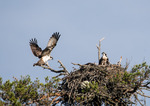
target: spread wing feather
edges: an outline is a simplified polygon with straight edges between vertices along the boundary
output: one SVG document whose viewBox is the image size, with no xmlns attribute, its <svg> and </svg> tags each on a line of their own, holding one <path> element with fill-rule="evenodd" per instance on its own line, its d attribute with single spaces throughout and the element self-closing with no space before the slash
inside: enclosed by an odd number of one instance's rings
<svg viewBox="0 0 150 106">
<path fill-rule="evenodd" d="M 56 45 L 58 40 L 59 40 L 59 37 L 62 36 L 58 33 L 60 32 L 57 32 L 53 33 L 49 40 L 46 48 L 48 48 L 50 51 L 51 52 Z"/>
<path fill-rule="evenodd" d="M 32 52 L 34 55 L 35 56 L 40 58 L 41 57 L 42 49 L 38 46 L 37 39 L 35 38 L 33 39 L 31 39 L 29 43 L 30 43 L 30 47 Z"/>
</svg>

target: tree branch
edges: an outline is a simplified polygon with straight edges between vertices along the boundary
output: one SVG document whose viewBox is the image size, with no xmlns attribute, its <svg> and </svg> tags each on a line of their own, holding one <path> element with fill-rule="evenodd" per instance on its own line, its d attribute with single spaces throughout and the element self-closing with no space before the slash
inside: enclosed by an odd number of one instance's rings
<svg viewBox="0 0 150 106">
<path fill-rule="evenodd" d="M 99 40 L 99 47 L 97 44 L 96 46 L 98 50 L 98 63 L 100 59 L 100 53 L 101 45 L 101 41 L 105 40 L 104 39 L 104 36 L 103 38 Z"/>
<path fill-rule="evenodd" d="M 59 75 L 59 76 L 62 75 L 68 75 L 69 73 L 65 67 L 59 59 L 58 62 L 59 64 L 60 62 L 60 68 L 63 68 L 63 70 L 55 70 L 49 67 L 45 66 L 41 66 L 42 68 L 47 69 L 55 73 L 64 73 Z"/>
<path fill-rule="evenodd" d="M 57 96 L 51 101 L 50 106 L 54 103 L 53 102 L 60 96 Z"/>
<path fill-rule="evenodd" d="M 64 70 L 60 70 L 58 71 L 46 66 L 41 66 L 42 68 L 47 69 L 53 72 L 58 73 L 64 72 Z"/>
<path fill-rule="evenodd" d="M 144 106 L 140 101 L 135 93 L 134 95 L 136 99 L 141 105 L 142 106 Z"/>
<path fill-rule="evenodd" d="M 59 67 L 64 69 L 64 73 L 65 71 L 68 75 L 69 73 L 65 67 L 60 60 L 57 61 L 60 63 L 61 67 Z"/>
<path fill-rule="evenodd" d="M 55 101 L 54 100 L 55 103 L 51 106 L 54 106 L 63 100 L 63 98 L 60 98 Z"/>
<path fill-rule="evenodd" d="M 145 87 L 149 89 L 150 89 L 150 86 L 148 86 L 150 83 L 150 82 L 145 83 L 147 84 L 141 86 L 141 87 Z"/>
<path fill-rule="evenodd" d="M 75 65 L 82 66 L 84 65 L 73 63 L 71 64 Z"/>
<path fill-rule="evenodd" d="M 135 92 L 138 94 L 142 96 L 150 98 L 150 96 L 145 95 L 140 93 L 141 92 Z"/>
</svg>

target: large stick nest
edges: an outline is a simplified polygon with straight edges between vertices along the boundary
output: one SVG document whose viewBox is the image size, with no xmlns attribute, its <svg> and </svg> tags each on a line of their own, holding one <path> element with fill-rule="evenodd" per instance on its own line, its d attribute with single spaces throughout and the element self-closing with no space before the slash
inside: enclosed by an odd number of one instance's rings
<svg viewBox="0 0 150 106">
<path fill-rule="evenodd" d="M 64 103 L 76 105 L 78 104 L 87 105 L 97 105 L 108 104 L 115 105 L 116 103 L 121 105 L 125 105 L 130 103 L 129 98 L 131 95 L 131 94 L 126 92 L 133 88 L 133 84 L 130 82 L 125 81 L 124 77 L 125 69 L 120 66 L 116 65 L 97 65 L 92 63 L 88 63 L 84 65 L 77 64 L 81 67 L 79 69 L 74 71 L 70 73 L 65 77 L 63 78 L 63 82 L 61 86 L 61 90 L 64 92 L 65 92 L 63 96 L 64 100 Z"/>
</svg>

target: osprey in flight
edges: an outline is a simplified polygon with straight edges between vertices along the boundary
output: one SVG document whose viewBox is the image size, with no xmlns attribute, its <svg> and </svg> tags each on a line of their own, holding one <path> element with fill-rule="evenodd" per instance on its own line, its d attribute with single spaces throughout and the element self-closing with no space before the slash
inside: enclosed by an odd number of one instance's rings
<svg viewBox="0 0 150 106">
<path fill-rule="evenodd" d="M 48 42 L 47 47 L 43 50 L 38 46 L 37 39 L 36 38 L 32 39 L 31 39 L 29 43 L 30 43 L 30 45 L 32 52 L 34 55 L 35 56 L 39 58 L 40 60 L 36 63 L 32 65 L 34 66 L 40 66 L 44 65 L 49 66 L 48 64 L 48 60 L 50 60 L 54 58 L 50 56 L 50 54 L 53 49 L 56 45 L 58 40 L 59 40 L 60 35 L 59 32 L 54 32 L 56 33 L 53 33 Z"/>
<path fill-rule="evenodd" d="M 110 65 L 109 60 L 106 53 L 104 52 L 102 52 L 102 56 L 103 55 L 99 61 L 99 65 L 109 65 L 109 63 Z"/>
</svg>

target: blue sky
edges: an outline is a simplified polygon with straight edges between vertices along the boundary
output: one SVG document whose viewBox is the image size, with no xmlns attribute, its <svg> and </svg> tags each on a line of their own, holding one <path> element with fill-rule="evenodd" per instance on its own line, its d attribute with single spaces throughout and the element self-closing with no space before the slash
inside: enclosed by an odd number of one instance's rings
<svg viewBox="0 0 150 106">
<path fill-rule="evenodd" d="M 111 63 L 116 63 L 119 59 L 121 55 L 123 57 L 122 64 L 124 66 L 127 59 L 130 61 L 130 65 L 129 70 L 135 64 L 139 64 L 146 60 L 149 65 L 150 55 L 150 51 L 149 47 L 150 43 L 150 0 L 93 0 L 65 0 L 61 1 L 55 0 L 56 1 L 48 0 L 26 0 L 22 1 L 18 0 L 0 0 L 0 43 L 1 47 L 0 60 L 0 64 L 1 68 L 0 75 L 4 80 L 10 79 L 14 76 L 18 78 L 22 75 L 30 75 L 33 81 L 38 77 L 44 83 L 44 77 L 48 76 L 52 76 L 57 75 L 39 67 L 32 67 L 33 63 L 37 62 L 37 58 L 33 56 L 29 46 L 29 40 L 34 37 L 37 38 L 39 46 L 40 46 L 44 49 L 47 44 L 48 40 L 52 33 L 57 31 L 61 33 L 61 37 L 57 45 L 51 54 L 55 60 L 49 62 L 50 66 L 55 69 L 58 69 L 59 65 L 56 60 L 61 60 L 68 70 L 71 71 L 73 66 L 71 62 L 83 64 L 90 62 L 97 62 L 97 50 L 96 45 L 101 38 L 105 36 L 105 40 L 102 43 L 102 47 L 101 51 L 106 52 L 109 58 Z"/>
</svg>

